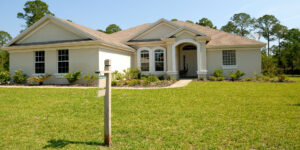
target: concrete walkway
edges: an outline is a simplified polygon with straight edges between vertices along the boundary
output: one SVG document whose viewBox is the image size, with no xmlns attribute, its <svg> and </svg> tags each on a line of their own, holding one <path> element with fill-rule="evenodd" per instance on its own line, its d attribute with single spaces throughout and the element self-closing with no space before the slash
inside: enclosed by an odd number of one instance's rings
<svg viewBox="0 0 300 150">
<path fill-rule="evenodd" d="M 169 86 L 165 87 L 112 87 L 112 89 L 155 89 L 172 88 L 177 88 L 186 86 L 193 80 L 191 79 L 180 79 L 180 80 Z M 94 87 L 76 86 L 59 86 L 51 85 L 39 86 L 35 86 L 17 85 L 0 85 L 0 88 L 66 88 L 83 89 L 96 88 L 98 87 Z"/>
</svg>

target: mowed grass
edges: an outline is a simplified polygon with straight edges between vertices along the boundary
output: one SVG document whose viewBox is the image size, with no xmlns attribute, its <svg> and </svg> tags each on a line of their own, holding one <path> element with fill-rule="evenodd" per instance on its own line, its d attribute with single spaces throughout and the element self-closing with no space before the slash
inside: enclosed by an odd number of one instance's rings
<svg viewBox="0 0 300 150">
<path fill-rule="evenodd" d="M 300 149 L 300 83 L 265 83 L 243 82 L 192 82 L 187 87 L 171 89 L 135 90 L 112 90 L 112 149 L 263 149 L 267 148 L 276 149 Z M 42 89 L 0 88 L 0 149 L 103 149 L 104 130 L 103 115 L 103 98 L 95 97 L 97 89 Z"/>
</svg>

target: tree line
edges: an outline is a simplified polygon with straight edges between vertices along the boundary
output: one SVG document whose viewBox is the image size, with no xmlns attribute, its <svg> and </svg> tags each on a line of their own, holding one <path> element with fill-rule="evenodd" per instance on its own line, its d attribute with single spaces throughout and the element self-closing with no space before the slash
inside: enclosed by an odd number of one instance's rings
<svg viewBox="0 0 300 150">
<path fill-rule="evenodd" d="M 285 26 L 281 24 L 279 20 L 273 15 L 263 15 L 262 17 L 256 18 L 251 17 L 248 13 L 238 13 L 233 15 L 227 23 L 219 29 L 226 32 L 249 38 L 255 39 L 255 34 L 259 40 L 262 36 L 267 42 L 267 48 L 262 50 L 262 68 L 264 74 L 292 73 L 300 73 L 300 32 L 298 28 L 289 29 Z M 49 9 L 49 6 L 44 2 L 40 0 L 34 0 L 32 1 L 27 1 L 24 5 L 23 12 L 19 12 L 17 15 L 17 18 L 24 19 L 26 24 L 26 29 L 32 25 L 47 14 L 54 15 Z M 0 70 L 8 70 L 9 62 L 8 53 L 0 50 Z M 194 22 L 190 20 L 185 20 L 187 22 L 203 26 L 214 29 L 218 29 L 213 23 L 212 21 L 207 18 L 201 18 L 198 22 Z M 111 24 L 104 30 L 98 29 L 99 32 L 103 32 L 109 34 L 123 30 L 116 24 Z M 0 46 L 2 46 L 6 43 L 11 40 L 11 36 L 6 31 L 0 31 Z M 277 44 L 270 46 L 270 42 L 274 41 L 277 40 Z M 177 19 L 173 19 L 170 21 L 178 21 Z"/>
</svg>

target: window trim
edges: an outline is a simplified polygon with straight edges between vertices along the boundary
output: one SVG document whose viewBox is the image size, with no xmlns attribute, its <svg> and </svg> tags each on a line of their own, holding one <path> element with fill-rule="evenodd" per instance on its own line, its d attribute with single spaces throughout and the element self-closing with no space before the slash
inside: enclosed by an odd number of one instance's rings
<svg viewBox="0 0 300 150">
<path fill-rule="evenodd" d="M 154 72 L 165 72 L 166 70 L 166 49 L 162 47 L 156 47 L 154 48 L 153 49 L 153 56 L 154 54 L 153 59 L 154 57 L 153 61 L 154 67 Z M 155 55 L 157 50 L 162 50 L 163 52 L 163 70 L 161 71 L 156 71 L 156 64 Z"/>
<path fill-rule="evenodd" d="M 34 51 L 34 74 L 32 75 L 36 76 L 40 75 L 44 75 L 46 71 L 46 66 L 45 61 L 46 63 L 46 52 L 43 50 L 37 50 L 39 51 Z M 44 72 L 42 73 L 36 73 L 36 63 L 43 63 L 44 65 Z M 38 52 L 44 52 L 44 56 L 42 57 L 44 57 L 44 61 L 38 62 L 36 60 L 37 55 L 35 54 Z"/>
<path fill-rule="evenodd" d="M 58 49 L 57 52 L 57 75 L 60 76 L 66 74 L 70 72 L 70 55 L 69 51 L 70 53 L 69 49 Z M 68 72 L 60 73 L 59 72 L 59 62 L 64 62 L 68 62 Z M 67 50 L 68 52 L 68 60 L 66 61 L 67 60 L 60 61 L 59 58 L 59 51 L 63 51 L 61 50 Z"/>
<path fill-rule="evenodd" d="M 151 70 L 152 66 L 151 59 L 152 61 L 152 56 L 151 49 L 147 47 L 142 47 L 138 49 L 137 58 L 138 64 L 138 68 L 141 72 L 146 73 L 153 72 Z M 141 68 L 141 63 L 142 65 L 141 58 L 141 53 L 143 50 L 147 50 L 149 53 L 149 71 L 142 71 Z"/>
<path fill-rule="evenodd" d="M 236 69 L 238 67 L 237 62 L 237 51 L 235 50 L 230 49 L 232 50 L 222 50 L 222 69 Z M 234 51 L 235 57 L 235 64 L 233 65 L 234 64 L 224 65 L 224 51 Z"/>
</svg>

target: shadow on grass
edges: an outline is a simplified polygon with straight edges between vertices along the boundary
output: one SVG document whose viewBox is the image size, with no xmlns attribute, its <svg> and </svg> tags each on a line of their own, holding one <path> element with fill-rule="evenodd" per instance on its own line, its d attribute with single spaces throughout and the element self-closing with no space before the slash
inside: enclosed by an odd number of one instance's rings
<svg viewBox="0 0 300 150">
<path fill-rule="evenodd" d="M 300 103 L 296 103 L 298 104 L 290 104 L 290 106 L 300 106 Z"/>
<path fill-rule="evenodd" d="M 87 145 L 100 146 L 104 146 L 104 143 L 94 142 L 83 142 L 77 141 L 61 140 L 49 140 L 48 143 L 48 145 L 46 145 L 42 148 L 44 149 L 51 148 L 62 148 L 70 144 L 78 144 Z"/>
</svg>

